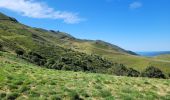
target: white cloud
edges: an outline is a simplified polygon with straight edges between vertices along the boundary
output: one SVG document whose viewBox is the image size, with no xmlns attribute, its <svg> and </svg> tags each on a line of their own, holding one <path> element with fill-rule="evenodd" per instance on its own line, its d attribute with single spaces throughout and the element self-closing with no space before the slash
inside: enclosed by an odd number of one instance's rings
<svg viewBox="0 0 170 100">
<path fill-rule="evenodd" d="M 130 9 L 135 9 L 140 8 L 144 5 L 140 2 L 136 2 L 138 1 L 131 3 L 129 6 Z"/>
<path fill-rule="evenodd" d="M 20 14 L 22 14 L 22 16 L 25 16 L 33 18 L 45 18 L 56 19 L 60 19 L 64 20 L 65 23 L 74 24 L 74 23 L 78 23 L 83 20 L 82 19 L 78 17 L 79 16 L 75 13 L 68 12 L 64 11 L 61 11 L 57 10 L 57 11 L 50 7 L 46 4 L 41 2 L 38 2 L 34 0 L 0 0 L 0 8 L 3 8 L 14 11 Z"/>
</svg>

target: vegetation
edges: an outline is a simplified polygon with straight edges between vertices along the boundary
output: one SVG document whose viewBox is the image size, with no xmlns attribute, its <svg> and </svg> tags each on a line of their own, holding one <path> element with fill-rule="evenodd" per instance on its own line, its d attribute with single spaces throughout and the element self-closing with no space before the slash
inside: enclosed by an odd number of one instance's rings
<svg viewBox="0 0 170 100">
<path fill-rule="evenodd" d="M 10 17 L 3 15 L 5 14 L 0 14 L 0 19 L 9 19 L 7 20 L 0 20 L 1 21 L 0 26 L 0 44 L 2 44 L 7 51 L 14 51 L 19 48 L 19 49 L 22 48 L 27 53 L 31 51 L 33 51 L 40 46 L 46 46 L 45 47 L 50 45 L 55 47 L 56 46 L 62 47 L 68 50 L 71 48 L 74 51 L 82 52 L 87 54 L 89 55 L 94 54 L 99 55 L 103 57 L 113 63 L 117 63 L 122 64 L 128 67 L 128 68 L 132 68 L 136 70 L 140 71 L 144 70 L 148 66 L 155 66 L 160 69 L 167 74 L 170 73 L 170 61 L 159 59 L 152 58 L 148 58 L 137 56 L 132 52 L 128 51 L 125 50 L 117 46 L 99 40 L 95 41 L 89 40 L 83 40 L 77 39 L 70 35 L 63 32 L 57 31 L 49 31 L 44 29 L 36 28 L 29 27 L 22 24 L 21 23 L 10 20 Z"/>
<path fill-rule="evenodd" d="M 139 77 L 140 76 L 140 72 L 137 71 L 132 68 L 130 68 L 128 72 L 128 75 L 126 76 L 135 77 Z"/>
<path fill-rule="evenodd" d="M 59 70 L 76 71 L 88 72 L 97 73 L 111 74 L 119 76 L 125 76 L 136 77 L 143 76 L 141 77 L 159 78 L 166 78 L 166 76 L 159 68 L 151 67 L 146 68 L 141 74 L 136 70 L 132 68 L 128 68 L 122 64 L 114 63 L 114 64 L 105 59 L 101 58 L 100 56 L 94 55 L 88 55 L 84 53 L 76 52 L 71 50 L 67 50 L 64 52 L 58 54 L 57 52 L 62 51 L 63 51 L 64 48 L 58 48 L 59 51 L 55 51 L 56 49 L 45 47 L 47 48 L 43 49 L 44 48 L 38 49 L 37 50 L 39 51 L 29 52 L 29 53 L 24 55 L 24 57 L 22 56 L 21 57 L 37 65 L 46 67 L 47 68 Z M 17 55 L 23 55 L 24 54 L 22 50 L 18 50 Z M 51 52 L 47 52 L 48 51 L 44 49 L 48 49 Z M 46 54 L 46 53 L 50 53 L 50 55 Z M 39 55 L 42 54 L 44 55 Z"/>
<path fill-rule="evenodd" d="M 126 77 L 122 76 L 120 77 L 111 75 L 101 74 L 96 74 L 79 72 L 65 71 L 60 71 L 43 68 L 36 66 L 31 63 L 27 62 L 24 60 L 19 58 L 12 54 L 5 52 L 0 52 L 3 54 L 0 58 L 0 98 L 3 100 L 10 100 L 14 99 L 19 100 L 43 100 L 47 99 L 54 100 L 107 100 L 128 100 L 126 99 L 133 100 L 170 100 L 170 79 L 159 79 L 139 78 Z"/>
<path fill-rule="evenodd" d="M 153 79 L 156 78 L 168 78 L 168 74 L 170 71 L 170 67 L 169 69 L 170 62 L 158 59 L 152 58 L 147 58 L 136 56 L 133 52 L 125 50 L 117 46 L 98 40 L 97 41 L 85 40 L 76 39 L 68 34 L 58 31 L 57 32 L 52 30 L 50 31 L 38 28 L 32 28 L 24 25 L 20 23 L 15 19 L 4 15 L 0 13 L 0 84 L 0 99 L 5 100 L 15 100 L 13 99 L 22 100 L 28 99 L 39 100 L 44 100 L 48 99 L 53 100 L 100 100 L 104 99 L 107 100 L 121 99 L 134 100 L 151 100 L 155 99 L 164 100 L 170 100 L 170 79 Z M 147 67 L 144 65 L 152 65 L 158 67 Z M 154 78 L 152 79 L 144 78 L 146 77 Z"/>
<path fill-rule="evenodd" d="M 156 59 L 166 61 L 170 61 L 170 54 L 164 54 L 162 55 L 161 55 L 154 57 Z"/>
<path fill-rule="evenodd" d="M 145 77 L 156 78 L 165 78 L 165 76 L 161 70 L 152 66 L 150 67 L 149 67 L 143 72 L 142 72 L 141 76 Z"/>
<path fill-rule="evenodd" d="M 153 64 L 150 59 L 137 56 L 131 55 L 130 51 L 127 51 L 117 46 L 99 40 L 95 41 L 77 39 L 73 37 L 68 34 L 58 31 L 57 32 L 52 30 L 50 31 L 38 28 L 32 28 L 19 23 L 15 21 L 11 20 L 11 18 L 4 15 L 0 14 L 1 21 L 0 26 L 0 43 L 6 51 L 12 52 L 16 52 L 18 56 L 30 62 L 40 66 L 52 69 L 62 70 L 81 71 L 85 72 L 102 73 L 123 76 L 130 76 L 135 77 L 140 76 L 140 72 L 145 69 L 148 64 L 155 66 L 164 72 L 167 76 L 170 71 L 170 63 L 158 60 L 155 60 Z M 9 20 L 3 20 L 7 18 Z M 104 56 L 98 56 L 102 54 Z"/>
<path fill-rule="evenodd" d="M 15 51 L 18 57 L 19 56 L 23 56 L 24 54 L 24 50 L 20 49 L 16 49 Z"/>
<path fill-rule="evenodd" d="M 1 43 L 0 46 L 0 51 L 3 51 L 3 47 Z"/>
</svg>

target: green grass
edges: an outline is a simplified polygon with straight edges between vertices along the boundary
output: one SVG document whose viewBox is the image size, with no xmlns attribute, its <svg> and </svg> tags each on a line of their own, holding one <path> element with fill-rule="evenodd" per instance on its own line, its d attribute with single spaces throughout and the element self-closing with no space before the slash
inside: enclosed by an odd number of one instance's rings
<svg viewBox="0 0 170 100">
<path fill-rule="evenodd" d="M 170 73 L 170 61 L 166 61 L 159 59 L 152 58 L 146 57 L 135 56 L 129 55 L 116 55 L 109 57 L 108 55 L 107 57 L 108 59 L 114 62 L 114 61 L 117 62 L 121 63 L 127 66 L 128 67 L 133 68 L 139 71 L 141 71 L 145 69 L 146 67 L 150 66 L 154 66 L 160 69 L 165 73 L 167 74 Z"/>
<path fill-rule="evenodd" d="M 157 59 L 165 61 L 170 61 L 170 54 L 166 54 L 162 55 L 154 57 L 156 59 Z"/>
<path fill-rule="evenodd" d="M 26 99 L 43 100 L 47 99 L 56 100 L 61 100 L 59 99 L 68 100 L 82 99 L 91 100 L 115 100 L 113 99 L 132 100 L 169 100 L 170 98 L 170 80 L 142 78 L 120 77 L 108 75 L 87 73 L 80 72 L 62 71 L 52 70 L 39 67 L 29 63 L 23 60 L 18 58 L 14 55 L 7 53 L 0 52 L 1 53 L 0 60 L 0 98 L 3 100 L 7 99 L 28 100 Z"/>
</svg>

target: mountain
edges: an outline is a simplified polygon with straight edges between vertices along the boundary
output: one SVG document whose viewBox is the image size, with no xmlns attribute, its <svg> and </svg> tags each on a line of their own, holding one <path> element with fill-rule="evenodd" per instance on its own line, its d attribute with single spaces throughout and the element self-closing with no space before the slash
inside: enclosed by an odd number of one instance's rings
<svg viewBox="0 0 170 100">
<path fill-rule="evenodd" d="M 124 54 L 137 55 L 137 54 L 131 51 L 128 51 L 121 48 L 115 45 L 105 42 L 101 40 L 84 40 L 78 39 L 70 35 L 70 34 L 58 31 L 51 30 L 37 29 L 35 29 L 42 32 L 45 31 L 50 33 L 50 34 L 52 33 L 57 39 L 56 43 L 59 44 L 64 47 L 69 48 L 74 50 L 83 52 L 91 54 L 94 54 L 97 50 L 99 54 L 100 53 L 104 54 L 104 52 L 107 52 Z"/>
<path fill-rule="evenodd" d="M 83 40 L 77 39 L 74 37 L 66 33 L 58 31 L 51 30 L 47 30 L 38 28 L 33 28 L 32 32 L 33 31 L 35 31 L 43 33 L 50 33 L 48 34 L 54 37 L 56 37 L 56 39 L 52 40 L 63 46 L 69 48 L 76 50 L 81 51 L 92 53 L 94 52 L 90 51 L 89 50 L 89 49 L 94 48 L 94 50 L 96 49 L 100 52 L 108 52 L 117 53 L 128 54 L 132 54 L 137 55 L 134 52 L 125 50 L 115 45 L 99 40 Z M 16 23 L 18 22 L 15 18 L 9 17 L 1 13 L 0 14 L 0 20 L 3 21 L 7 21 L 16 22 Z M 84 49 L 82 46 L 83 44 L 85 47 Z M 26 30 L 29 27 L 25 27 Z"/>
<path fill-rule="evenodd" d="M 125 65 L 129 68 L 133 68 L 136 70 L 140 71 L 144 70 L 147 66 L 155 66 L 159 68 L 165 72 L 168 73 L 170 72 L 170 62 L 166 62 L 161 60 L 151 58 L 143 57 L 137 55 L 133 52 L 132 51 L 128 51 L 117 46 L 100 40 L 86 40 L 78 39 L 64 32 L 57 31 L 51 30 L 47 30 L 39 28 L 35 28 L 24 25 L 20 23 L 15 18 L 9 17 L 1 13 L 0 14 L 0 43 L 6 51 L 13 53 L 18 49 L 24 50 L 25 54 L 24 59 L 29 59 L 38 60 L 39 65 L 43 63 L 49 62 L 48 65 L 51 68 L 59 65 L 51 66 L 55 64 L 49 65 L 54 62 L 54 60 L 61 62 L 64 62 L 64 64 L 62 63 L 65 69 L 70 69 L 67 67 L 78 64 L 76 68 L 75 66 L 75 70 L 80 70 L 80 63 L 82 68 L 83 64 L 86 70 L 87 69 L 86 67 L 92 68 L 92 66 L 99 66 L 96 68 L 90 70 L 96 72 L 100 71 L 100 72 L 104 73 L 103 71 L 111 66 L 116 63 Z M 40 57 L 42 59 L 37 59 L 36 57 Z M 52 58 L 54 59 L 49 59 Z"/>
</svg>

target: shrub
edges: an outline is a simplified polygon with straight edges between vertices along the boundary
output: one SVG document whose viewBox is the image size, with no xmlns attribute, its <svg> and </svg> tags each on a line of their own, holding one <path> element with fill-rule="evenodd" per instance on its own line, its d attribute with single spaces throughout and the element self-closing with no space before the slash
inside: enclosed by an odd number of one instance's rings
<svg viewBox="0 0 170 100">
<path fill-rule="evenodd" d="M 46 59 L 39 54 L 34 52 L 29 52 L 28 54 L 29 60 L 33 63 L 38 64 L 36 65 L 42 66 L 46 64 Z"/>
<path fill-rule="evenodd" d="M 64 70 L 68 71 L 72 70 L 72 67 L 67 65 L 63 65 L 62 70 Z"/>
<path fill-rule="evenodd" d="M 128 75 L 126 76 L 135 77 L 139 77 L 140 76 L 140 72 L 137 71 L 131 68 L 128 70 Z"/>
<path fill-rule="evenodd" d="M 33 52 L 29 52 L 29 55 L 31 55 L 40 59 L 44 59 L 43 58 L 40 54 Z"/>
<path fill-rule="evenodd" d="M 152 66 L 147 68 L 142 72 L 141 76 L 143 77 L 156 78 L 165 78 L 165 76 L 163 72 L 158 68 Z"/>
<path fill-rule="evenodd" d="M 128 69 L 122 64 L 114 66 L 114 70 L 113 68 L 114 71 L 114 74 L 120 76 L 127 76 L 128 74 Z"/>
<path fill-rule="evenodd" d="M 55 59 L 51 58 L 49 59 L 47 59 L 47 63 L 44 65 L 47 66 L 48 68 L 52 68 L 50 67 L 55 64 Z"/>
<path fill-rule="evenodd" d="M 24 54 L 24 50 L 22 49 L 16 49 L 15 51 L 17 55 L 18 56 L 22 56 Z"/>
<path fill-rule="evenodd" d="M 64 65 L 63 63 L 58 63 L 60 62 L 53 64 L 50 68 L 52 69 L 61 70 Z"/>
</svg>

